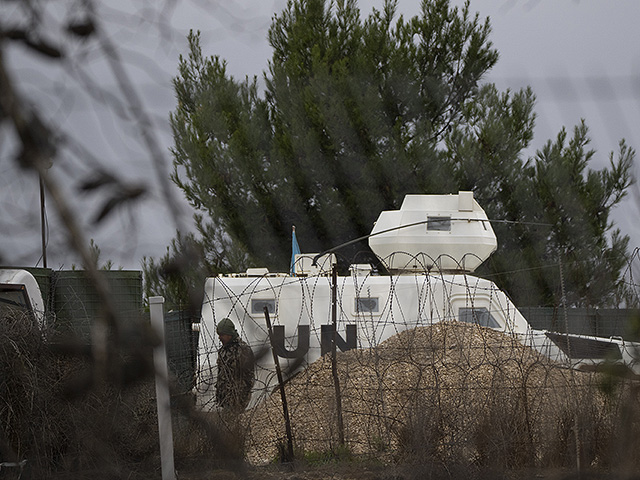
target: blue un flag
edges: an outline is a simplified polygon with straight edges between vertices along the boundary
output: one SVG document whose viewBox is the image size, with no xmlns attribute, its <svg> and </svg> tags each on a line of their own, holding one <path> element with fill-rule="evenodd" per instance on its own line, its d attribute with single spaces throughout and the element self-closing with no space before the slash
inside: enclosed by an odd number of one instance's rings
<svg viewBox="0 0 640 480">
<path fill-rule="evenodd" d="M 295 277 L 295 255 L 301 253 L 300 248 L 297 241 L 295 229 L 295 226 L 292 226 L 292 251 L 290 267 L 290 274 Z"/>
</svg>

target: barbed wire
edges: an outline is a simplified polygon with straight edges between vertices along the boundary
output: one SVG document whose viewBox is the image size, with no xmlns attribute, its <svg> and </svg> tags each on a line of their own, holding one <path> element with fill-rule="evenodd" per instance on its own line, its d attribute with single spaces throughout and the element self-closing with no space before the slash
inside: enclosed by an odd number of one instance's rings
<svg viewBox="0 0 640 480">
<path fill-rule="evenodd" d="M 380 297 L 380 290 L 372 294 L 371 274 L 352 270 L 351 275 L 338 278 L 337 322 L 342 332 L 348 324 L 357 324 L 357 348 L 339 353 L 339 373 L 347 448 L 354 454 L 391 459 L 429 449 L 428 456 L 435 462 L 450 461 L 456 455 L 470 462 L 499 462 L 490 453 L 500 437 L 504 462 L 534 462 L 576 460 L 573 438 L 581 443 L 580 455 L 604 456 L 587 437 L 597 429 L 600 435 L 616 421 L 604 404 L 623 406 L 628 385 L 609 398 L 599 389 L 604 377 L 594 373 L 572 372 L 568 363 L 554 361 L 509 334 L 515 327 L 517 311 L 495 284 L 471 276 L 445 273 L 392 275 L 385 277 L 385 297 L 377 299 L 379 311 L 358 311 L 352 299 Z M 283 348 L 296 354 L 288 363 L 287 395 L 296 448 L 309 452 L 335 452 L 339 445 L 329 358 L 316 350 L 322 343 L 322 325 L 330 323 L 327 293 L 330 281 L 326 275 L 295 277 L 273 275 L 261 277 L 215 277 L 215 288 L 209 289 L 204 308 L 211 308 L 213 323 L 228 315 L 238 320 L 242 337 L 248 339 L 256 351 L 263 352 L 269 342 L 259 316 L 251 312 L 251 297 L 274 300 L 273 324 L 284 327 Z M 259 364 L 252 408 L 243 415 L 247 459 L 260 464 L 277 458 L 285 441 L 281 407 L 277 395 L 271 394 L 276 380 L 267 365 Z M 200 408 L 216 410 L 212 400 L 205 400 L 215 382 L 215 334 L 205 322 L 200 324 L 200 363 L 195 377 L 208 380 L 195 386 Z M 568 428 L 564 419 L 575 419 L 578 414 L 581 431 L 560 448 L 556 439 Z M 309 332 L 309 360 L 300 358 L 301 332 Z M 499 331 L 488 328 L 491 318 L 501 318 L 509 328 Z M 410 288 L 416 301 L 409 305 L 402 293 Z M 469 316 L 463 317 L 453 306 L 469 308 Z M 293 301 L 298 307 L 285 313 L 284 303 Z M 453 288 L 464 284 L 463 294 Z M 497 422 L 490 429 L 487 418 Z M 425 259 L 424 266 L 438 259 Z M 202 350 L 206 344 L 214 350 Z"/>
</svg>

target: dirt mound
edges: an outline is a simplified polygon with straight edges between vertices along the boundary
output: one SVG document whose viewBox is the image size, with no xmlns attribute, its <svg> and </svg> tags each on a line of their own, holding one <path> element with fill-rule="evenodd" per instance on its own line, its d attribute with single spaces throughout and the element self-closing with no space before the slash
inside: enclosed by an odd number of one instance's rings
<svg viewBox="0 0 640 480">
<path fill-rule="evenodd" d="M 345 445 L 349 453 L 389 460 L 398 460 L 417 455 L 442 462 L 457 458 L 476 463 L 491 463 L 496 455 L 504 462 L 522 462 L 522 458 L 534 459 L 543 456 L 563 454 L 570 446 L 566 431 L 559 437 L 559 429 L 567 430 L 567 412 L 600 404 L 596 396 L 584 394 L 594 390 L 595 375 L 561 368 L 508 335 L 480 326 L 455 322 L 444 322 L 399 333 L 375 348 L 349 351 L 338 355 L 338 376 L 341 390 Z M 330 355 L 325 355 L 287 383 L 286 393 L 297 456 L 304 452 L 309 456 L 340 450 L 334 386 Z M 280 393 L 276 392 L 248 413 L 247 457 L 254 465 L 272 461 L 286 441 Z"/>
</svg>

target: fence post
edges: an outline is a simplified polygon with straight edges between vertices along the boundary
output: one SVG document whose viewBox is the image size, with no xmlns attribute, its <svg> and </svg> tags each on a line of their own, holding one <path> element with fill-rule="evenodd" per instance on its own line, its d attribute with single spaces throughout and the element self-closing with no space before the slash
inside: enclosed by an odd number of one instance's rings
<svg viewBox="0 0 640 480">
<path fill-rule="evenodd" d="M 331 362 L 336 401 L 337 418 L 337 422 L 339 441 L 341 447 L 345 445 L 344 434 L 344 429 L 342 413 L 341 396 L 341 392 L 337 367 L 337 265 L 334 263 L 332 267 L 332 288 L 331 299 L 333 332 L 331 346 Z"/>
<path fill-rule="evenodd" d="M 164 324 L 164 314 L 163 310 L 164 298 L 159 296 L 149 298 L 151 325 L 161 341 L 153 350 L 157 407 L 161 461 L 162 480 L 176 480 L 174 464 L 173 440 L 170 405 L 170 397 L 168 381 L 169 375 L 165 343 Z"/>
<path fill-rule="evenodd" d="M 562 306 L 564 314 L 565 329 L 567 342 L 567 353 L 570 364 L 572 360 L 571 347 L 571 341 L 569 335 L 569 328 L 564 279 L 563 266 L 561 258 L 559 255 L 558 260 L 560 275 L 560 282 L 562 298 Z M 581 452 L 582 452 L 580 436 L 580 427 L 578 415 L 578 402 L 576 396 L 574 419 L 574 432 L 576 455 L 576 468 L 578 472 L 581 472 Z M 575 374 L 573 365 L 570 365 L 570 376 L 574 390 L 576 392 L 576 387 Z"/>
<path fill-rule="evenodd" d="M 293 462 L 294 458 L 292 432 L 283 378 L 275 345 L 272 326 L 267 305 L 263 310 L 268 331 L 270 344 L 276 371 L 282 403 L 287 439 L 287 451 L 283 452 L 285 457 L 283 460 L 287 462 Z"/>
</svg>

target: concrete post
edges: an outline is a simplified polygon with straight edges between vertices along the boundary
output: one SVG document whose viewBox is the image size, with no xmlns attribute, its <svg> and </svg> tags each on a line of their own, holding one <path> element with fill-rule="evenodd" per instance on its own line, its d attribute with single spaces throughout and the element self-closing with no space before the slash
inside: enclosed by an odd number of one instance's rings
<svg viewBox="0 0 640 480">
<path fill-rule="evenodd" d="M 173 439 L 170 405 L 170 397 L 168 381 L 169 375 L 165 344 L 164 323 L 164 314 L 163 310 L 164 298 L 160 296 L 149 298 L 151 326 L 158 335 L 160 339 L 160 344 L 154 348 L 154 361 L 157 405 L 161 460 L 162 480 L 176 480 L 174 464 Z"/>
</svg>

